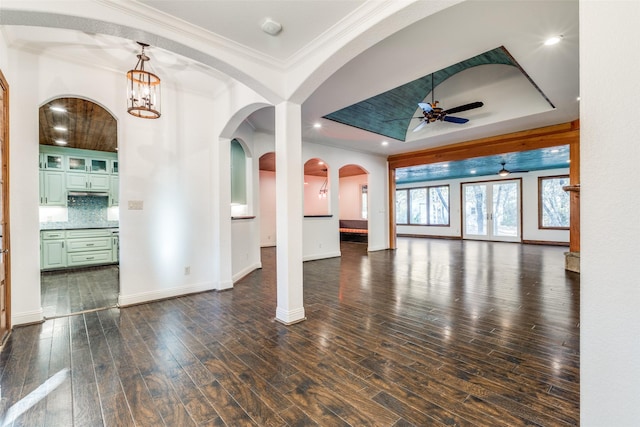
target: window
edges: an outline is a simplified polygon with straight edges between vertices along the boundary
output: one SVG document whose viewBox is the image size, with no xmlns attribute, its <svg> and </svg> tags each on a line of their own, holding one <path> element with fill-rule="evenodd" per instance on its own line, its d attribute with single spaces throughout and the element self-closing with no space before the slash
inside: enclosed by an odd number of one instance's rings
<svg viewBox="0 0 640 427">
<path fill-rule="evenodd" d="M 425 187 L 402 189 L 396 191 L 396 224 L 425 225 L 449 225 L 449 185 L 441 186 Z"/>
<path fill-rule="evenodd" d="M 363 219 L 367 219 L 368 217 L 368 187 L 366 184 L 361 186 L 361 218 Z"/>
<path fill-rule="evenodd" d="M 568 229 L 570 222 L 570 209 L 569 194 L 563 190 L 563 186 L 569 185 L 569 176 L 544 177 L 540 177 L 538 189 L 539 193 L 539 229 Z"/>
</svg>

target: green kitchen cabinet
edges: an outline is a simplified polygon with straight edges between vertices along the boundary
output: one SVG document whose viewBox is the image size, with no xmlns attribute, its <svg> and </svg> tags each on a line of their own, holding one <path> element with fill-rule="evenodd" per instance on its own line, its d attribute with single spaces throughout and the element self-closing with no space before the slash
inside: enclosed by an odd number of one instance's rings
<svg viewBox="0 0 640 427">
<path fill-rule="evenodd" d="M 65 235 L 64 231 L 43 231 L 41 234 L 41 269 L 45 270 L 50 269 L 63 268 L 67 266 L 67 257 L 65 243 Z"/>
<path fill-rule="evenodd" d="M 109 202 L 109 206 L 118 206 L 119 204 L 119 177 L 117 176 L 113 176 L 113 174 L 110 178 L 110 187 Z"/>
<path fill-rule="evenodd" d="M 101 175 L 78 172 L 66 172 L 66 186 L 67 190 L 84 191 L 109 191 L 110 183 L 110 179 L 109 175 Z"/>
<path fill-rule="evenodd" d="M 67 206 L 67 195 L 65 183 L 65 176 L 64 172 L 48 170 L 43 170 L 39 172 L 40 184 L 40 206 Z"/>
</svg>

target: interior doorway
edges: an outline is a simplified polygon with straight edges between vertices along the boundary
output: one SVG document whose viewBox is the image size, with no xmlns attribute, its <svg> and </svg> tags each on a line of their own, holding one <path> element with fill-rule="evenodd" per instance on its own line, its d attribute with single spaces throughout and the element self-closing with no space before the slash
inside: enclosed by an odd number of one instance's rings
<svg viewBox="0 0 640 427">
<path fill-rule="evenodd" d="M 10 313 L 10 294 L 10 254 L 9 189 L 9 104 L 8 85 L 1 71 L 0 73 L 0 184 L 0 349 L 8 336 L 11 328 Z"/>
<path fill-rule="evenodd" d="M 463 238 L 468 239 L 515 242 L 521 242 L 521 179 L 492 181 L 462 184 L 463 210 Z"/>
<path fill-rule="evenodd" d="M 41 250 L 40 257 L 41 275 L 40 279 L 41 303 L 45 319 L 52 318 L 117 306 L 119 294 L 119 168 L 117 140 L 117 119 L 107 109 L 90 100 L 77 97 L 59 97 L 45 103 L 39 107 L 39 152 L 40 198 L 39 207 Z"/>
</svg>

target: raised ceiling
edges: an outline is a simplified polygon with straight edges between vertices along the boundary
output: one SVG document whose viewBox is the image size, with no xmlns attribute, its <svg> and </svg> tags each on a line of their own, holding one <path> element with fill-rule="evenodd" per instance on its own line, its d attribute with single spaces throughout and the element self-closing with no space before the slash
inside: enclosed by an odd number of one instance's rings
<svg viewBox="0 0 640 427">
<path fill-rule="evenodd" d="M 3 0 L 0 4 L 0 21 L 4 38 L 10 46 L 85 64 L 89 63 L 123 73 L 132 67 L 138 49 L 134 39 L 140 35 L 151 35 L 165 44 L 163 50 L 152 45 L 149 51 L 154 69 L 167 84 L 186 84 L 185 90 L 207 91 L 214 96 L 224 86 L 238 78 L 238 74 L 217 65 L 241 51 L 246 63 L 250 55 L 262 61 L 265 81 L 284 70 L 292 73 L 312 64 L 314 68 L 335 67 L 332 52 L 355 51 L 351 60 L 339 64 L 329 77 L 318 80 L 317 88 L 302 104 L 303 137 L 305 141 L 384 156 L 572 121 L 579 117 L 578 45 L 578 0 L 541 1 L 533 0 L 514 1 L 392 2 L 340 0 L 332 1 L 202 1 L 168 0 L 128 1 L 102 0 L 82 9 L 82 13 L 93 10 L 102 12 L 72 30 L 61 29 L 77 21 L 70 2 L 58 1 Z M 411 134 L 404 142 L 391 138 L 382 146 L 382 135 L 326 119 L 322 117 L 491 50 L 503 45 L 555 107 L 550 105 L 521 73 L 512 66 L 497 64 L 474 67 L 455 74 L 436 87 L 436 96 L 445 108 L 465 103 L 467 99 L 482 101 L 486 105 L 469 113 L 470 122 L 463 126 L 441 122 Z M 259 132 L 274 133 L 274 108 L 265 108 L 247 117 L 247 123 Z M 386 7 L 399 11 L 369 32 L 352 37 L 360 24 L 373 22 Z M 263 33 L 259 25 L 267 16 L 283 24 L 283 32 L 275 37 Z M 28 26 L 30 16 L 20 11 L 40 8 L 56 18 L 47 28 L 37 26 L 50 15 L 33 15 L 32 26 Z M 135 31 L 127 31 L 116 21 L 105 24 L 113 12 L 124 13 Z M 550 47 L 542 46 L 546 37 L 563 34 L 563 43 Z M 135 23 L 154 22 L 156 34 L 135 27 Z M 313 58 L 315 62 L 303 63 L 304 58 Z M 184 40 L 196 41 L 191 48 Z M 322 128 L 312 127 L 315 122 L 321 122 Z M 221 60 L 211 60 L 219 52 Z M 414 109 L 414 100 L 406 103 Z M 172 43 L 165 39 L 176 36 Z"/>
<path fill-rule="evenodd" d="M 57 98 L 41 106 L 39 110 L 39 144 L 58 146 L 63 145 L 67 147 L 109 152 L 117 152 L 117 121 L 106 109 L 95 103 L 81 98 Z M 65 144 L 60 144 L 61 139 Z"/>
<path fill-rule="evenodd" d="M 501 162 L 505 162 L 505 169 L 512 172 L 509 176 L 520 176 L 524 173 L 540 170 L 564 169 L 569 167 L 569 145 L 553 147 L 536 150 L 530 150 L 491 156 L 472 158 L 460 161 L 444 162 L 396 169 L 396 183 L 401 184 L 488 176 L 495 176 L 502 168 Z"/>
<path fill-rule="evenodd" d="M 446 80 L 458 73 L 471 68 L 485 65 L 500 64 L 514 67 L 522 73 L 523 78 L 530 79 L 509 53 L 503 45 L 496 48 L 429 74 L 324 116 L 324 118 L 401 141 L 406 141 L 408 132 L 417 128 L 416 119 L 422 120 L 421 110 L 417 107 L 420 102 L 436 103 L 442 108 L 442 103 L 435 96 L 435 88 Z M 553 105 L 531 80 L 532 85 L 539 91 L 540 96 L 548 102 L 548 107 L 553 109 Z M 481 101 L 468 98 L 463 105 Z M 461 115 L 475 115 L 479 112 L 467 112 Z M 430 123 L 431 127 L 440 125 L 440 123 Z M 454 108 L 451 104 L 446 108 Z"/>
</svg>

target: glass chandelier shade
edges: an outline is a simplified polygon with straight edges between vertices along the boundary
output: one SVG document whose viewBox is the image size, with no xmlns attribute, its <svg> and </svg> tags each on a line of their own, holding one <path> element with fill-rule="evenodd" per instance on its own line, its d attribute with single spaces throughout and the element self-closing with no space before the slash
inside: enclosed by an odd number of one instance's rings
<svg viewBox="0 0 640 427">
<path fill-rule="evenodd" d="M 141 53 L 137 55 L 138 61 L 134 69 L 127 72 L 127 109 L 128 113 L 141 118 L 154 119 L 161 117 L 161 91 L 160 78 L 152 72 L 145 70 L 145 63 L 151 60 L 145 53 L 144 49 L 149 45 L 138 42 L 142 49 Z"/>
<path fill-rule="evenodd" d="M 319 191 L 318 197 L 321 199 L 323 199 L 327 198 L 328 192 L 328 181 L 329 180 L 325 179 Z"/>
</svg>

